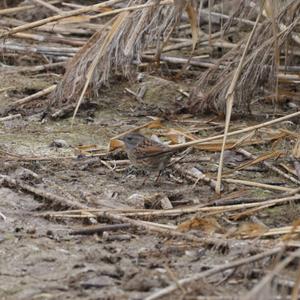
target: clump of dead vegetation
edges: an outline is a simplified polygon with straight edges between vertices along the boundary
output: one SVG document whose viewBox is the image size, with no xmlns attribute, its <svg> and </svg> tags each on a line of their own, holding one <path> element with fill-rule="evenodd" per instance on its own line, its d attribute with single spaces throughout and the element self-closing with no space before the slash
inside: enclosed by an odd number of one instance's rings
<svg viewBox="0 0 300 300">
<path fill-rule="evenodd" d="M 293 42 L 292 35 L 299 21 L 300 4 L 294 1 L 287 5 L 276 15 L 273 7 L 266 12 L 267 18 L 263 17 L 260 11 L 257 20 L 259 24 L 256 29 L 243 59 L 242 70 L 234 90 L 234 105 L 235 113 L 245 115 L 251 114 L 251 101 L 255 98 L 260 97 L 265 94 L 273 94 L 275 102 L 277 84 L 283 74 L 284 66 L 280 67 L 281 62 L 279 57 L 283 52 L 291 63 L 293 60 L 293 48 L 300 42 L 297 39 Z M 204 112 L 213 112 L 226 115 L 226 102 L 229 86 L 233 79 L 238 65 L 242 58 L 247 36 L 246 36 L 237 43 L 237 45 L 216 61 L 216 66 L 209 69 L 201 74 L 192 92 L 188 108 L 190 111 L 203 113 Z M 230 19 L 231 25 L 236 17 L 242 17 L 237 14 Z M 279 32 L 274 24 L 279 24 L 283 30 Z M 225 24 L 227 31 L 230 27 Z"/>
<path fill-rule="evenodd" d="M 297 63 L 298 55 L 293 49 L 299 44 L 299 37 L 296 32 L 299 15 L 299 3 L 295 1 L 278 2 L 272 6 L 267 0 L 259 6 L 251 1 L 237 1 L 239 5 L 219 3 L 214 4 L 218 10 L 227 9 L 231 15 L 228 19 L 225 14 L 212 12 L 211 2 L 183 1 L 157 1 L 109 1 L 64 13 L 38 21 L 21 25 L 2 33 L 3 42 L 2 49 L 7 52 L 16 51 L 24 52 L 29 50 L 28 39 L 37 39 L 56 43 L 54 47 L 31 47 L 32 51 L 50 56 L 56 52 L 66 60 L 68 56 L 73 56 L 65 66 L 66 72 L 56 86 L 51 86 L 36 96 L 51 94 L 49 104 L 50 111 L 65 108 L 71 110 L 77 105 L 77 110 L 84 97 L 98 96 L 103 85 L 108 85 L 114 74 L 120 74 L 128 78 L 134 78 L 134 72 L 140 69 L 139 65 L 148 64 L 150 59 L 155 64 L 166 61 L 172 65 L 182 64 L 181 76 L 190 72 L 199 74 L 197 81 L 190 87 L 191 93 L 186 105 L 182 108 L 194 113 L 215 113 L 221 115 L 225 115 L 229 86 L 236 73 L 239 62 L 243 59 L 239 76 L 234 89 L 234 112 L 241 114 L 251 113 L 253 99 L 267 97 L 277 100 L 280 95 L 279 85 L 281 82 L 293 84 L 294 75 L 288 75 L 292 71 L 287 64 Z M 65 30 L 75 34 L 83 32 L 82 28 L 89 32 L 94 32 L 88 40 L 76 37 L 73 41 L 52 36 Z M 196 59 L 196 53 L 206 49 L 214 51 L 221 49 L 223 53 L 219 59 Z M 46 36 L 22 35 L 23 30 L 37 29 L 48 32 Z M 187 48 L 191 55 L 181 57 L 176 54 L 169 56 L 163 54 Z M 248 37 L 254 25 L 254 32 L 247 49 L 247 53 L 243 53 Z M 208 26 L 202 30 L 198 26 L 204 18 L 208 19 Z M 36 97 L 32 97 L 15 102 L 18 106 L 31 101 Z M 50 4 L 44 5 L 43 10 L 59 11 Z M 114 11 L 104 11 L 108 7 L 115 4 L 121 7 Z M 13 25 L 19 24 L 13 18 L 7 18 L 5 23 Z M 81 46 L 81 48 L 67 47 L 60 48 L 57 43 L 59 42 L 66 45 Z M 92 27 L 86 25 L 93 20 L 99 20 L 98 24 L 92 23 Z M 16 12 L 22 13 L 22 6 L 15 9 Z M 208 66 L 207 70 L 203 72 L 201 68 Z M 54 34 L 49 34 L 52 25 Z M 20 43 L 23 36 L 27 39 Z M 57 55 L 51 59 L 58 60 Z M 7 10 L 11 14 L 15 10 Z M 234 39 L 234 43 L 228 41 Z"/>
<path fill-rule="evenodd" d="M 174 31 L 180 24 L 180 17 L 185 7 L 190 20 L 193 37 L 193 50 L 195 51 L 196 45 L 204 34 L 198 36 L 197 21 L 194 17 L 202 11 L 195 2 L 179 1 L 173 4 L 159 1 L 149 1 L 146 8 L 132 12 L 128 11 L 123 12 L 109 21 L 108 26 L 95 34 L 72 60 L 69 65 L 63 79 L 52 95 L 52 99 L 59 103 L 71 102 L 78 99 L 80 103 L 87 88 L 91 89 L 92 94 L 97 95 L 101 85 L 107 83 L 112 74 L 121 71 L 123 75 L 128 77 L 134 65 L 141 63 L 143 54 L 151 49 L 155 49 L 153 53 L 156 60 L 160 60 L 160 56 Z M 234 91 L 234 112 L 241 114 L 249 114 L 251 110 L 251 101 L 255 97 L 260 97 L 264 94 L 263 89 L 267 88 L 270 93 L 274 93 L 278 81 L 280 60 L 279 55 L 287 47 L 291 53 L 294 45 L 290 45 L 291 37 L 299 20 L 299 3 L 291 2 L 280 10 L 263 6 L 257 12 L 257 27 L 245 53 L 243 60 L 242 70 Z M 239 62 L 242 58 L 248 35 L 245 35 L 226 53 L 210 68 L 205 72 L 201 72 L 200 77 L 192 90 L 190 98 L 186 106 L 187 110 L 196 113 L 212 112 L 225 115 L 227 94 L 229 86 L 233 79 Z M 244 17 L 246 8 L 250 5 L 250 1 L 244 1 L 232 13 L 232 17 L 225 23 L 221 36 L 225 35 L 232 27 L 235 19 Z M 285 28 L 279 34 L 273 24 L 281 24 L 281 28 Z M 135 6 L 141 5 L 141 1 L 134 1 L 130 5 Z M 289 58 L 290 62 L 294 60 Z"/>
<path fill-rule="evenodd" d="M 159 43 L 160 39 L 165 40 L 170 33 L 170 30 L 174 28 L 174 24 L 179 14 L 179 9 L 170 3 L 161 5 L 160 1 L 148 1 L 145 5 L 143 1 L 131 1 L 129 8 L 122 12 L 106 23 L 101 31 L 94 34 L 73 58 L 69 64 L 65 74 L 62 80 L 51 97 L 53 100 L 50 105 L 57 104 L 60 106 L 66 103 L 72 103 L 77 102 L 81 93 L 81 99 L 89 86 L 92 95 L 97 96 L 102 85 L 107 84 L 112 74 L 120 72 L 126 77 L 130 76 L 133 65 L 141 63 L 141 55 L 148 47 Z M 137 8 L 131 11 L 130 6 Z M 146 8 L 139 8 L 142 5 L 146 6 Z"/>
</svg>

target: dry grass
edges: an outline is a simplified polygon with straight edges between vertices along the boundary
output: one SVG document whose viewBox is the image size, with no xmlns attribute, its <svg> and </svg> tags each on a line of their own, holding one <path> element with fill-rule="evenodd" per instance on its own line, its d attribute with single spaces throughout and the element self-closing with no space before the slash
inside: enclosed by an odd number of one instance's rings
<svg viewBox="0 0 300 300">
<path fill-rule="evenodd" d="M 275 40 L 279 48 L 284 54 L 286 46 L 288 47 L 292 32 L 299 21 L 300 5 L 297 1 L 293 1 L 284 8 L 276 18 L 276 24 L 285 24 L 285 30 L 281 31 L 277 36 L 274 36 L 272 28 L 272 20 L 266 20 L 259 25 L 250 43 L 248 53 L 246 54 L 245 61 L 242 67 L 242 72 L 234 90 L 234 100 L 233 111 L 235 115 L 248 115 L 251 111 L 251 103 L 252 99 L 262 95 L 264 86 L 270 90 L 275 90 L 277 79 L 277 70 L 275 57 L 276 49 L 274 49 Z M 209 113 L 213 112 L 218 114 L 225 115 L 226 111 L 226 97 L 228 89 L 233 78 L 238 64 L 242 56 L 245 43 L 247 37 L 245 37 L 231 50 L 220 58 L 214 68 L 210 68 L 205 72 L 201 74 L 194 89 L 191 94 L 190 101 L 188 105 L 189 111 L 205 113 Z"/>
<path fill-rule="evenodd" d="M 217 280 L 205 283 L 209 288 L 202 294 L 223 299 L 214 289 L 220 286 L 245 288 L 244 299 L 253 299 L 262 292 L 272 299 L 272 289 L 284 296 L 274 282 L 278 275 L 289 269 L 289 297 L 298 299 L 300 272 L 291 264 L 299 265 L 299 227 L 298 212 L 300 173 L 300 149 L 299 126 L 291 122 L 300 116 L 299 105 L 296 111 L 281 112 L 258 124 L 248 124 L 240 117 L 249 115 L 253 111 L 262 111 L 271 99 L 271 110 L 287 98 L 299 103 L 299 33 L 300 5 L 299 0 L 284 1 L 273 7 L 274 1 L 259 1 L 111 0 L 88 6 L 73 3 L 36 1 L 52 16 L 24 24 L 17 18 L 0 19 L 3 57 L 14 62 L 17 67 L 5 67 L 4 73 L 40 72 L 46 77 L 50 69 L 59 80 L 9 103 L 9 108 L 0 119 L 3 131 L 15 135 L 18 128 L 4 122 L 18 122 L 24 114 L 44 111 L 46 104 L 40 100 L 51 92 L 47 105 L 53 116 L 66 116 L 66 111 L 73 112 L 73 119 L 84 101 L 99 96 L 107 86 L 116 87 L 110 82 L 117 77 L 135 79 L 137 71 L 149 71 L 157 76 L 184 82 L 186 90 L 181 90 L 176 109 L 167 109 L 168 123 L 156 118 L 149 122 L 140 116 L 156 115 L 154 111 L 140 112 L 146 105 L 139 93 L 127 88 L 136 103 L 118 120 L 122 107 L 114 110 L 117 100 L 112 96 L 108 100 L 112 115 L 103 121 L 100 116 L 92 130 L 105 129 L 104 139 L 111 138 L 109 145 L 72 145 L 64 155 L 35 154 L 33 150 L 28 154 L 18 153 L 18 149 L 2 144 L 0 151 L 1 168 L 0 186 L 35 196 L 42 204 L 41 209 L 47 210 L 29 216 L 49 218 L 53 225 L 57 219 L 66 223 L 65 230 L 72 234 L 101 234 L 124 229 L 141 239 L 148 235 L 157 237 L 160 241 L 153 247 L 158 253 L 158 258 L 150 257 L 160 269 L 165 269 L 170 278 L 168 286 L 147 292 L 146 299 L 158 299 L 164 296 L 178 298 L 198 294 L 197 282 L 216 276 Z M 170 141 L 170 147 L 178 151 L 192 146 L 196 159 L 184 162 L 191 152 L 170 163 L 171 175 L 165 189 L 156 194 L 158 188 L 140 187 L 125 174 L 123 167 L 130 163 L 117 153 L 120 144 L 115 140 L 125 133 L 138 130 L 152 131 Z M 159 266 L 162 244 L 169 252 L 173 241 L 185 247 L 185 266 L 190 273 L 180 273 L 178 277 L 169 266 Z M 158 207 L 164 208 L 162 200 L 168 200 L 168 209 L 148 209 L 146 203 L 150 196 L 143 193 L 138 208 L 133 208 L 131 195 L 146 191 L 154 199 Z M 194 259 L 201 261 L 203 254 L 187 257 L 194 248 L 207 250 L 212 247 L 215 251 L 208 262 L 198 262 L 203 269 L 193 272 Z M 0 15 L 11 15 L 37 6 L 27 5 L 22 7 L 0 9 Z M 30 170 L 23 177 L 10 171 L 25 166 L 44 174 L 30 179 L 35 173 Z M 45 125 L 36 139 L 51 132 L 72 134 L 65 127 L 48 130 Z M 197 115 L 206 113 L 227 117 L 225 124 L 217 119 L 200 119 Z M 19 61 L 30 61 L 41 65 L 18 67 Z M 115 243 L 127 254 L 128 244 L 120 240 Z M 6 207 L 0 213 L 0 221 L 8 222 Z M 82 227 L 75 231 L 70 230 L 75 222 L 82 222 Z M 15 86 L 4 86 L 0 92 L 15 90 Z M 231 113 L 239 117 L 239 122 L 230 122 Z M 214 254 L 221 254 L 222 263 L 216 263 Z M 86 228 L 86 222 L 103 224 Z M 128 119 L 133 110 L 137 110 L 136 118 Z M 62 76 L 56 68 L 64 66 L 65 71 Z M 245 276 L 255 271 L 259 274 L 254 278 Z M 182 261 L 173 267 L 181 272 Z M 201 160 L 204 151 L 209 156 L 208 160 Z M 119 277 L 114 287 L 121 286 Z M 180 115 L 183 110 L 192 115 Z M 211 152 L 221 153 L 221 159 Z M 31 127 L 31 133 L 39 130 Z M 53 178 L 61 184 L 53 184 Z M 228 3 L 233 6 L 226 10 Z M 170 259 L 171 251 L 165 258 Z M 229 296 L 235 295 L 230 289 Z"/>
<path fill-rule="evenodd" d="M 161 1 L 151 0 L 146 3 L 152 6 L 142 9 L 138 9 L 132 12 L 125 12 L 109 21 L 106 25 L 107 30 L 102 30 L 94 34 L 87 43 L 70 62 L 63 79 L 52 96 L 51 106 L 55 104 L 59 106 L 66 103 L 72 103 L 77 102 L 79 96 L 87 80 L 92 94 L 98 95 L 100 89 L 103 84 L 107 84 L 113 73 L 121 73 L 127 77 L 132 74 L 134 61 L 138 63 L 141 61 L 141 55 L 144 50 L 151 46 L 159 46 L 160 42 L 166 38 L 174 28 L 179 12 L 174 5 L 168 2 L 164 5 L 160 5 Z M 134 6 L 139 4 L 143 1 L 132 1 L 130 5 Z"/>
</svg>

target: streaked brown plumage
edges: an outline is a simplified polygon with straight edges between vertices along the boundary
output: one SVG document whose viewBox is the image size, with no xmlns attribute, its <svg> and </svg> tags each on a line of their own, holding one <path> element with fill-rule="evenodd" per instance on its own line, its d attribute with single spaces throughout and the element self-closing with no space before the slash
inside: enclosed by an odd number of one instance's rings
<svg viewBox="0 0 300 300">
<path fill-rule="evenodd" d="M 131 161 L 133 165 L 139 168 L 146 170 L 155 170 L 159 171 L 159 175 L 162 170 L 166 168 L 170 161 L 173 151 L 170 147 L 146 137 L 139 133 L 130 133 L 120 138 L 124 143 L 126 152 L 130 161 Z"/>
</svg>

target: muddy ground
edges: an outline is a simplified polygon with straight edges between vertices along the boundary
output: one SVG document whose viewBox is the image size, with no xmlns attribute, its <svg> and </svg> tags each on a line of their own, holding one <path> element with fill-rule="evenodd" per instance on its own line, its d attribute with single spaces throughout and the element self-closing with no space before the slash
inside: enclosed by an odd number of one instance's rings
<svg viewBox="0 0 300 300">
<path fill-rule="evenodd" d="M 53 206 L 47 199 L 28 192 L 20 187 L 2 182 L 0 193 L 0 299 L 144 299 L 156 291 L 173 283 L 177 280 L 220 264 L 242 258 L 261 250 L 259 246 L 251 250 L 249 245 L 256 245 L 257 240 L 231 239 L 227 247 L 199 243 L 154 233 L 140 228 L 131 227 L 98 235 L 69 235 L 72 231 L 95 222 L 94 218 L 45 217 L 40 214 L 64 209 Z M 184 208 L 197 204 L 205 205 L 218 198 L 208 184 L 201 181 L 196 185 L 171 169 L 163 175 L 159 186 L 155 186 L 151 176 L 142 187 L 146 175 L 133 169 L 127 164 L 110 169 L 97 158 L 78 157 L 75 148 L 79 145 L 98 145 L 99 153 L 105 153 L 110 138 L 129 129 L 149 122 L 149 116 L 154 105 L 160 112 L 170 101 L 160 104 L 142 105 L 130 95 L 124 92 L 124 87 L 137 88 L 129 82 L 122 82 L 111 86 L 97 99 L 93 99 L 97 106 L 80 113 L 72 128 L 70 119 L 41 122 L 38 117 L 23 117 L 0 122 L 1 175 L 6 175 L 32 186 L 66 198 L 79 200 L 81 204 L 93 208 L 111 209 L 150 208 L 155 204 L 144 204 L 144 199 L 156 193 L 167 196 L 175 208 Z M 267 270 L 272 268 L 274 261 L 270 258 L 235 269 L 222 272 L 169 295 L 164 299 L 239 299 L 256 284 Z M 165 122 L 161 129 L 146 129 L 145 133 L 164 134 L 168 129 L 193 130 L 199 138 L 222 132 L 223 121 L 216 119 L 213 124 L 207 122 L 211 117 L 192 117 L 176 116 Z M 299 210 L 296 204 L 291 203 L 257 212 L 256 217 L 268 227 L 290 225 L 297 218 Z M 195 150 L 179 164 L 185 168 L 196 167 L 212 178 L 216 178 L 218 153 Z M 287 181 L 260 165 L 237 173 L 236 178 L 252 180 L 285 186 Z M 274 198 L 279 193 L 233 184 L 226 187 L 223 197 L 237 193 L 237 198 L 253 199 Z M 13 82 L 7 82 L 7 90 L 1 93 L 1 106 L 26 95 L 26 83 L 22 85 L 15 77 Z M 146 218 L 146 220 L 169 225 L 177 225 L 194 217 L 195 212 L 174 217 Z M 267 285 L 263 290 L 270 300 L 276 294 L 289 293 L 291 287 L 277 281 L 280 292 L 273 286 Z M 254 153 L 273 147 L 291 149 L 287 139 L 278 144 L 256 145 L 246 148 Z M 215 218 L 227 230 L 239 226 L 239 222 L 229 221 L 227 214 L 221 214 Z M 228 159 L 225 170 L 230 170 L 246 159 L 232 153 Z M 123 160 L 127 157 L 120 149 L 101 160 Z M 199 237 L 220 235 L 196 228 L 192 233 Z M 279 126 L 299 133 L 299 125 L 288 123 Z M 173 85 L 171 99 L 184 101 Z M 245 120 L 235 120 L 232 127 L 236 129 L 245 124 Z M 267 248 L 272 248 L 273 236 L 269 240 L 263 239 Z M 108 224 L 112 222 L 99 217 L 98 223 Z M 35 89 L 42 88 L 43 84 L 40 77 Z M 10 86 L 18 87 L 18 92 L 10 93 Z M 295 269 L 291 268 L 289 275 L 293 276 Z M 57 145 L 52 141 L 63 140 Z M 151 100 L 156 97 L 150 94 Z"/>
</svg>

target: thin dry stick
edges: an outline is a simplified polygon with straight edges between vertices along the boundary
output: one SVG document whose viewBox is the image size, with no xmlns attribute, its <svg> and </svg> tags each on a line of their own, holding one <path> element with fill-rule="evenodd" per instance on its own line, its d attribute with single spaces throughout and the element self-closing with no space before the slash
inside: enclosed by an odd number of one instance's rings
<svg viewBox="0 0 300 300">
<path fill-rule="evenodd" d="M 296 278 L 294 286 L 292 293 L 292 299 L 290 300 L 297 300 L 299 299 L 298 295 L 299 297 L 300 280 L 300 271 L 299 262 L 298 264 L 298 269 Z"/>
<path fill-rule="evenodd" d="M 84 212 L 88 212 L 102 216 L 101 215 L 106 213 L 113 214 L 117 214 L 120 216 L 131 216 L 135 217 L 152 216 L 176 216 L 189 213 L 203 212 L 210 213 L 220 213 L 232 211 L 249 208 L 276 205 L 287 202 L 300 200 L 300 195 L 295 195 L 286 197 L 273 199 L 265 201 L 255 202 L 251 203 L 230 205 L 216 206 L 208 206 L 198 205 L 186 208 L 175 209 L 159 210 L 137 209 L 91 209 L 85 209 Z M 81 214 L 83 210 L 70 210 L 68 211 L 61 211 L 58 213 L 49 212 L 41 214 L 39 214 L 45 216 L 48 215 L 66 217 L 70 214 L 76 213 Z"/>
<path fill-rule="evenodd" d="M 210 11 L 206 9 L 202 9 L 200 12 L 200 19 L 202 15 L 207 16 L 209 15 L 213 17 L 218 17 L 224 19 L 228 19 L 232 18 L 231 16 L 227 15 L 217 12 L 210 12 Z M 255 25 L 255 21 L 254 23 L 253 21 L 241 18 L 236 18 L 235 16 L 234 20 L 251 26 Z M 261 25 L 260 23 L 259 25 Z"/>
<path fill-rule="evenodd" d="M 88 70 L 86 77 L 86 81 L 78 101 L 73 114 L 71 122 L 71 126 L 73 126 L 74 120 L 84 96 L 94 72 L 95 69 L 100 59 L 103 55 L 106 49 L 113 39 L 118 32 L 117 28 L 121 25 L 128 15 L 128 11 L 120 14 L 114 22 L 113 22 L 111 30 L 110 30 L 102 44 L 100 49 L 96 56 L 92 62 Z"/>
<path fill-rule="evenodd" d="M 297 190 L 292 188 L 278 186 L 274 185 L 266 184 L 255 182 L 250 181 L 242 180 L 228 178 L 222 180 L 228 183 L 242 184 L 243 185 L 250 186 L 267 189 L 280 191 L 289 192 L 293 192 Z"/>
<path fill-rule="evenodd" d="M 41 42 L 51 42 L 55 43 L 64 44 L 77 47 L 76 46 L 80 47 L 86 44 L 86 40 L 82 39 L 81 40 L 75 39 L 69 38 L 71 37 L 66 38 L 57 36 L 48 36 L 41 34 L 20 33 L 19 33 L 18 33 L 11 35 L 19 39 L 23 39 L 27 40 L 27 39 L 36 41 Z"/>
<path fill-rule="evenodd" d="M 261 279 L 257 285 L 255 285 L 253 289 L 243 297 L 243 299 L 248 300 L 254 299 L 258 297 L 258 293 L 262 290 L 262 288 L 270 282 L 273 278 L 276 275 L 283 269 L 292 261 L 300 255 L 300 249 L 297 249 L 282 261 L 276 265 L 276 267 L 269 273 L 263 278 Z"/>
<path fill-rule="evenodd" d="M 7 37 L 12 34 L 30 29 L 52 22 L 60 20 L 66 18 L 86 13 L 98 10 L 100 8 L 111 6 L 115 4 L 124 1 L 122 0 L 108 0 L 110 1 L 102 2 L 102 3 L 89 6 L 61 14 L 61 15 L 52 16 L 47 18 L 23 25 L 19 26 L 16 27 L 12 29 L 5 33 L 0 34 L 0 38 L 5 37 Z"/>
<path fill-rule="evenodd" d="M 13 14 L 18 12 L 27 10 L 31 9 L 35 7 L 35 5 L 25 5 L 23 6 L 15 7 L 11 8 L 1 9 L 0 11 L 0 15 L 4 15 Z M 60 2 L 62 1 L 49 1 L 50 4 L 55 4 Z"/>
<path fill-rule="evenodd" d="M 52 55 L 57 56 L 66 56 L 70 57 L 74 55 L 78 50 L 78 48 L 76 47 L 56 47 L 38 46 L 32 47 L 34 46 L 29 46 L 16 43 L 6 44 L 1 43 L 0 46 L 0 50 L 9 51 L 19 52 L 28 54 L 28 53 Z"/>
<path fill-rule="evenodd" d="M 46 2 L 42 0 L 30 0 L 36 3 L 49 9 L 50 10 L 55 12 L 59 14 L 63 13 L 64 12 L 60 9 L 51 4 Z"/>
<path fill-rule="evenodd" d="M 18 118 L 22 118 L 22 115 L 20 114 L 16 114 L 14 115 L 9 115 L 5 117 L 1 118 L 0 117 L 0 122 L 6 121 Z"/>
<path fill-rule="evenodd" d="M 272 125 L 292 118 L 300 116 L 300 111 L 293 113 L 273 120 L 263 123 L 252 126 L 239 130 L 227 133 L 227 137 L 236 135 L 254 130 Z M 214 140 L 219 139 L 224 137 L 224 134 L 223 134 L 203 139 L 200 139 L 178 145 L 170 145 L 169 147 L 173 148 L 174 149 L 180 149 L 195 145 Z"/>
<path fill-rule="evenodd" d="M 294 188 L 294 191 L 283 194 L 283 196 L 290 196 L 295 194 L 300 193 L 300 188 L 296 188 L 295 190 Z"/>
<path fill-rule="evenodd" d="M 21 105 L 27 103 L 36 99 L 42 96 L 44 96 L 52 92 L 56 87 L 56 85 L 53 85 L 40 91 L 36 93 L 21 99 L 17 100 L 12 103 L 15 105 Z"/>
<path fill-rule="evenodd" d="M 293 182 L 293 183 L 300 184 L 300 181 L 286 173 L 274 166 L 269 162 L 265 161 L 263 161 L 262 164 L 266 166 L 268 168 L 280 175 L 289 180 Z M 253 159 L 253 160 L 257 159 L 257 156 L 252 155 L 251 153 L 243 149 L 237 149 L 236 151 L 241 154 L 247 157 L 248 158 Z"/>
<path fill-rule="evenodd" d="M 51 63 L 42 65 L 23 67 L 14 67 L 4 68 L 0 68 L 0 72 L 3 74 L 8 74 L 20 72 L 35 72 L 47 70 L 54 68 L 60 67 L 64 67 L 65 66 L 65 62 L 59 62 L 55 63 Z"/>
<path fill-rule="evenodd" d="M 275 74 L 279 74 L 278 73 L 280 62 L 280 49 L 278 43 L 278 27 L 276 18 L 275 14 L 279 13 L 274 11 L 278 9 L 278 6 L 277 9 L 273 6 L 276 6 L 276 2 L 269 3 L 271 2 L 267 1 L 263 3 L 266 5 L 268 5 L 270 14 L 272 16 L 270 16 L 272 23 L 272 27 L 274 38 L 274 49 L 275 65 L 274 63 L 275 69 Z M 279 91 L 278 83 L 279 84 L 278 76 L 276 77 L 275 96 L 275 102 L 274 104 L 278 103 Z"/>
<path fill-rule="evenodd" d="M 123 223 L 121 224 L 103 225 L 104 224 L 98 225 L 85 227 L 83 228 L 79 228 L 74 230 L 69 233 L 71 235 L 91 235 L 97 233 L 97 234 L 101 234 L 106 231 L 114 231 L 122 229 L 126 229 L 132 226 L 128 223 Z"/>
<path fill-rule="evenodd" d="M 194 42 L 189 39 L 185 39 L 185 40 L 179 43 L 174 44 L 170 45 L 167 46 L 162 49 L 162 52 L 167 52 L 184 48 L 192 46 L 193 43 Z M 208 44 L 209 36 L 201 32 L 201 39 L 198 40 L 197 44 L 202 45 L 206 45 Z M 215 39 L 220 37 L 221 33 L 219 32 L 215 32 L 217 33 L 212 34 L 211 39 Z M 236 32 L 236 29 L 232 28 L 228 30 L 227 34 L 231 33 Z M 155 54 L 156 52 L 152 50 L 148 50 L 144 53 L 151 54 Z M 227 42 L 224 43 L 232 48 L 235 44 Z M 210 64 L 216 66 L 218 66 L 215 64 Z M 185 61 L 188 61 L 188 59 L 185 59 Z M 191 26 L 189 25 L 188 25 L 189 27 Z M 211 45 L 214 46 L 214 44 Z M 200 57 L 198 56 L 197 56 L 198 58 Z"/>
<path fill-rule="evenodd" d="M 147 3 L 145 4 L 138 5 L 134 6 L 131 6 L 123 8 L 113 10 L 105 12 L 102 13 L 91 17 L 91 19 L 96 18 L 104 17 L 124 12 L 137 10 L 140 9 L 152 7 L 153 6 L 158 4 L 154 3 L 156 4 L 151 3 Z M 169 5 L 173 4 L 173 1 L 171 0 L 166 0 L 161 2 L 157 5 Z"/>
<path fill-rule="evenodd" d="M 228 89 L 226 96 L 226 117 L 224 135 L 221 153 L 220 155 L 219 166 L 218 170 L 217 181 L 215 190 L 217 194 L 221 194 L 221 185 L 222 171 L 224 158 L 224 154 L 227 136 L 228 136 L 229 127 L 231 116 L 234 98 L 235 95 L 234 92 L 238 79 L 241 73 L 248 49 L 255 32 L 261 16 L 261 11 L 258 15 L 254 26 L 249 37 L 243 53 L 241 59 L 233 77 L 232 81 Z"/>
<path fill-rule="evenodd" d="M 299 233 L 300 231 L 300 230 L 299 226 L 295 228 L 295 226 L 283 226 L 285 227 L 276 228 L 272 228 L 267 230 L 267 232 L 261 233 L 263 234 L 259 233 L 258 232 L 257 236 L 266 236 L 281 235 L 285 234 L 284 235 L 288 234 L 290 235 L 295 233 Z M 256 236 L 252 234 L 248 237 L 253 237 Z"/>
<path fill-rule="evenodd" d="M 245 258 L 239 259 L 235 261 L 221 265 L 216 266 L 208 270 L 203 272 L 197 273 L 187 278 L 182 279 L 178 280 L 178 284 L 183 286 L 194 282 L 199 280 L 222 272 L 226 270 L 236 268 L 242 265 L 253 263 L 266 257 L 274 255 L 282 251 L 283 247 L 279 247 L 274 249 L 258 254 Z M 162 297 L 170 294 L 178 289 L 178 286 L 175 284 L 173 284 L 145 298 L 145 300 L 154 300 L 159 299 Z"/>
<path fill-rule="evenodd" d="M 286 202 L 300 199 L 300 195 L 295 195 L 297 196 L 287 197 L 279 199 L 264 201 L 260 202 L 260 205 L 253 205 L 251 209 L 251 205 L 247 206 L 250 207 L 250 208 L 240 213 L 236 214 L 233 218 L 234 220 L 238 220 L 240 218 L 244 216 L 247 216 L 261 210 Z M 225 212 L 227 212 L 235 210 L 237 210 L 233 208 L 237 205 L 233 205 L 233 206 L 234 207 L 227 210 L 225 208 L 222 213 Z M 208 213 L 209 216 L 214 215 L 222 212 L 210 212 L 212 213 Z M 251 204 L 253 203 L 248 203 Z M 243 204 L 246 205 L 248 204 Z"/>
<path fill-rule="evenodd" d="M 271 159 L 276 159 L 280 157 L 283 153 L 283 151 L 273 151 L 271 152 L 262 154 L 255 159 L 247 161 L 247 162 L 240 165 L 235 168 L 230 172 L 227 173 L 231 174 L 229 173 L 234 173 L 235 171 L 239 171 L 251 166 L 252 166 L 266 160 Z M 237 149 L 236 151 L 238 151 Z"/>
<path fill-rule="evenodd" d="M 163 234 L 164 235 L 171 237 L 175 237 L 182 238 L 189 241 L 207 244 L 211 244 L 219 246 L 226 246 L 228 245 L 227 241 L 223 239 L 211 238 L 207 237 L 203 238 L 199 238 L 191 234 L 183 233 L 168 228 L 164 228 L 154 223 L 146 222 L 138 220 L 134 220 L 124 216 L 119 215 L 106 212 L 104 212 L 97 216 L 99 216 L 105 218 L 107 218 L 114 221 L 118 221 L 130 224 L 133 226 L 144 229 L 150 232 Z"/>
<path fill-rule="evenodd" d="M 4 214 L 0 212 L 0 216 L 5 222 L 7 219 L 7 218 Z"/>
<path fill-rule="evenodd" d="M 235 215 L 233 218 L 235 220 L 237 220 L 241 218 L 242 217 L 243 217 L 254 214 L 255 213 L 262 210 L 273 206 L 277 204 L 278 203 L 268 203 L 268 204 L 248 209 L 240 213 Z"/>
<path fill-rule="evenodd" d="M 12 34 L 30 29 L 52 22 L 60 20 L 66 18 L 86 13 L 98 10 L 100 8 L 111 6 L 117 3 L 125 1 L 123 0 L 111 0 L 98 4 L 92 5 L 69 12 L 63 13 L 63 14 L 50 17 L 40 20 L 27 24 L 16 27 L 12 29 L 5 33 L 0 34 L 0 38 L 7 37 Z M 141 9 L 157 5 L 152 3 L 151 4 L 147 4 L 134 6 L 121 9 L 118 9 L 111 11 L 99 14 L 98 17 L 102 17 L 110 15 L 117 14 L 121 12 L 134 10 Z M 173 4 L 173 0 L 167 0 L 160 3 L 159 5 L 169 5 Z"/>
<path fill-rule="evenodd" d="M 208 23 L 209 30 L 209 34 L 207 35 L 209 35 L 208 39 L 209 43 L 209 46 L 211 46 L 211 42 L 212 38 L 211 40 L 212 33 L 212 29 L 211 14 L 212 8 L 211 10 L 212 5 L 212 1 L 210 0 L 209 0 L 208 5 L 208 9 L 209 13 L 208 17 L 209 25 Z"/>
<path fill-rule="evenodd" d="M 75 200 L 70 200 L 65 197 L 62 197 L 46 191 L 44 190 L 33 187 L 19 180 L 16 180 L 8 176 L 4 175 L 0 175 L 0 178 L 4 184 L 18 188 L 19 187 L 23 190 L 27 192 L 31 193 L 40 197 L 43 199 L 45 199 L 52 204 L 57 205 L 64 207 L 74 208 L 81 209 L 87 209 L 88 207 L 78 202 L 73 201 Z M 89 217 L 93 217 L 92 213 Z"/>
<path fill-rule="evenodd" d="M 170 279 L 179 287 L 177 288 L 181 290 L 182 294 L 186 294 L 187 292 L 185 288 L 181 285 L 178 283 L 178 279 L 176 275 L 174 273 L 169 267 L 170 266 L 166 265 L 164 267 L 167 272 L 167 274 L 170 278 Z"/>
<path fill-rule="evenodd" d="M 207 68 L 216 67 L 216 64 L 198 59 L 193 58 L 189 60 L 185 58 L 170 56 L 165 55 L 161 55 L 160 57 L 160 61 L 176 64 L 185 64 L 189 63 L 190 65 L 203 67 Z M 157 60 L 156 56 L 152 56 L 144 54 L 142 54 L 142 58 L 146 61 L 157 61 Z M 137 62 L 133 62 L 139 65 L 141 63 Z M 217 66 L 220 68 L 222 68 L 222 66 Z"/>
<path fill-rule="evenodd" d="M 86 13 L 96 11 L 101 8 L 114 5 L 115 4 L 121 2 L 123 2 L 123 0 L 110 0 L 98 4 L 92 5 L 78 9 L 68 12 L 63 13 L 63 14 L 50 17 L 30 23 L 15 27 L 7 32 L 0 34 L 0 38 L 5 37 L 7 37 L 12 34 L 30 29 L 44 25 L 48 23 L 54 22 L 60 20 L 70 17 L 77 16 Z"/>
</svg>

